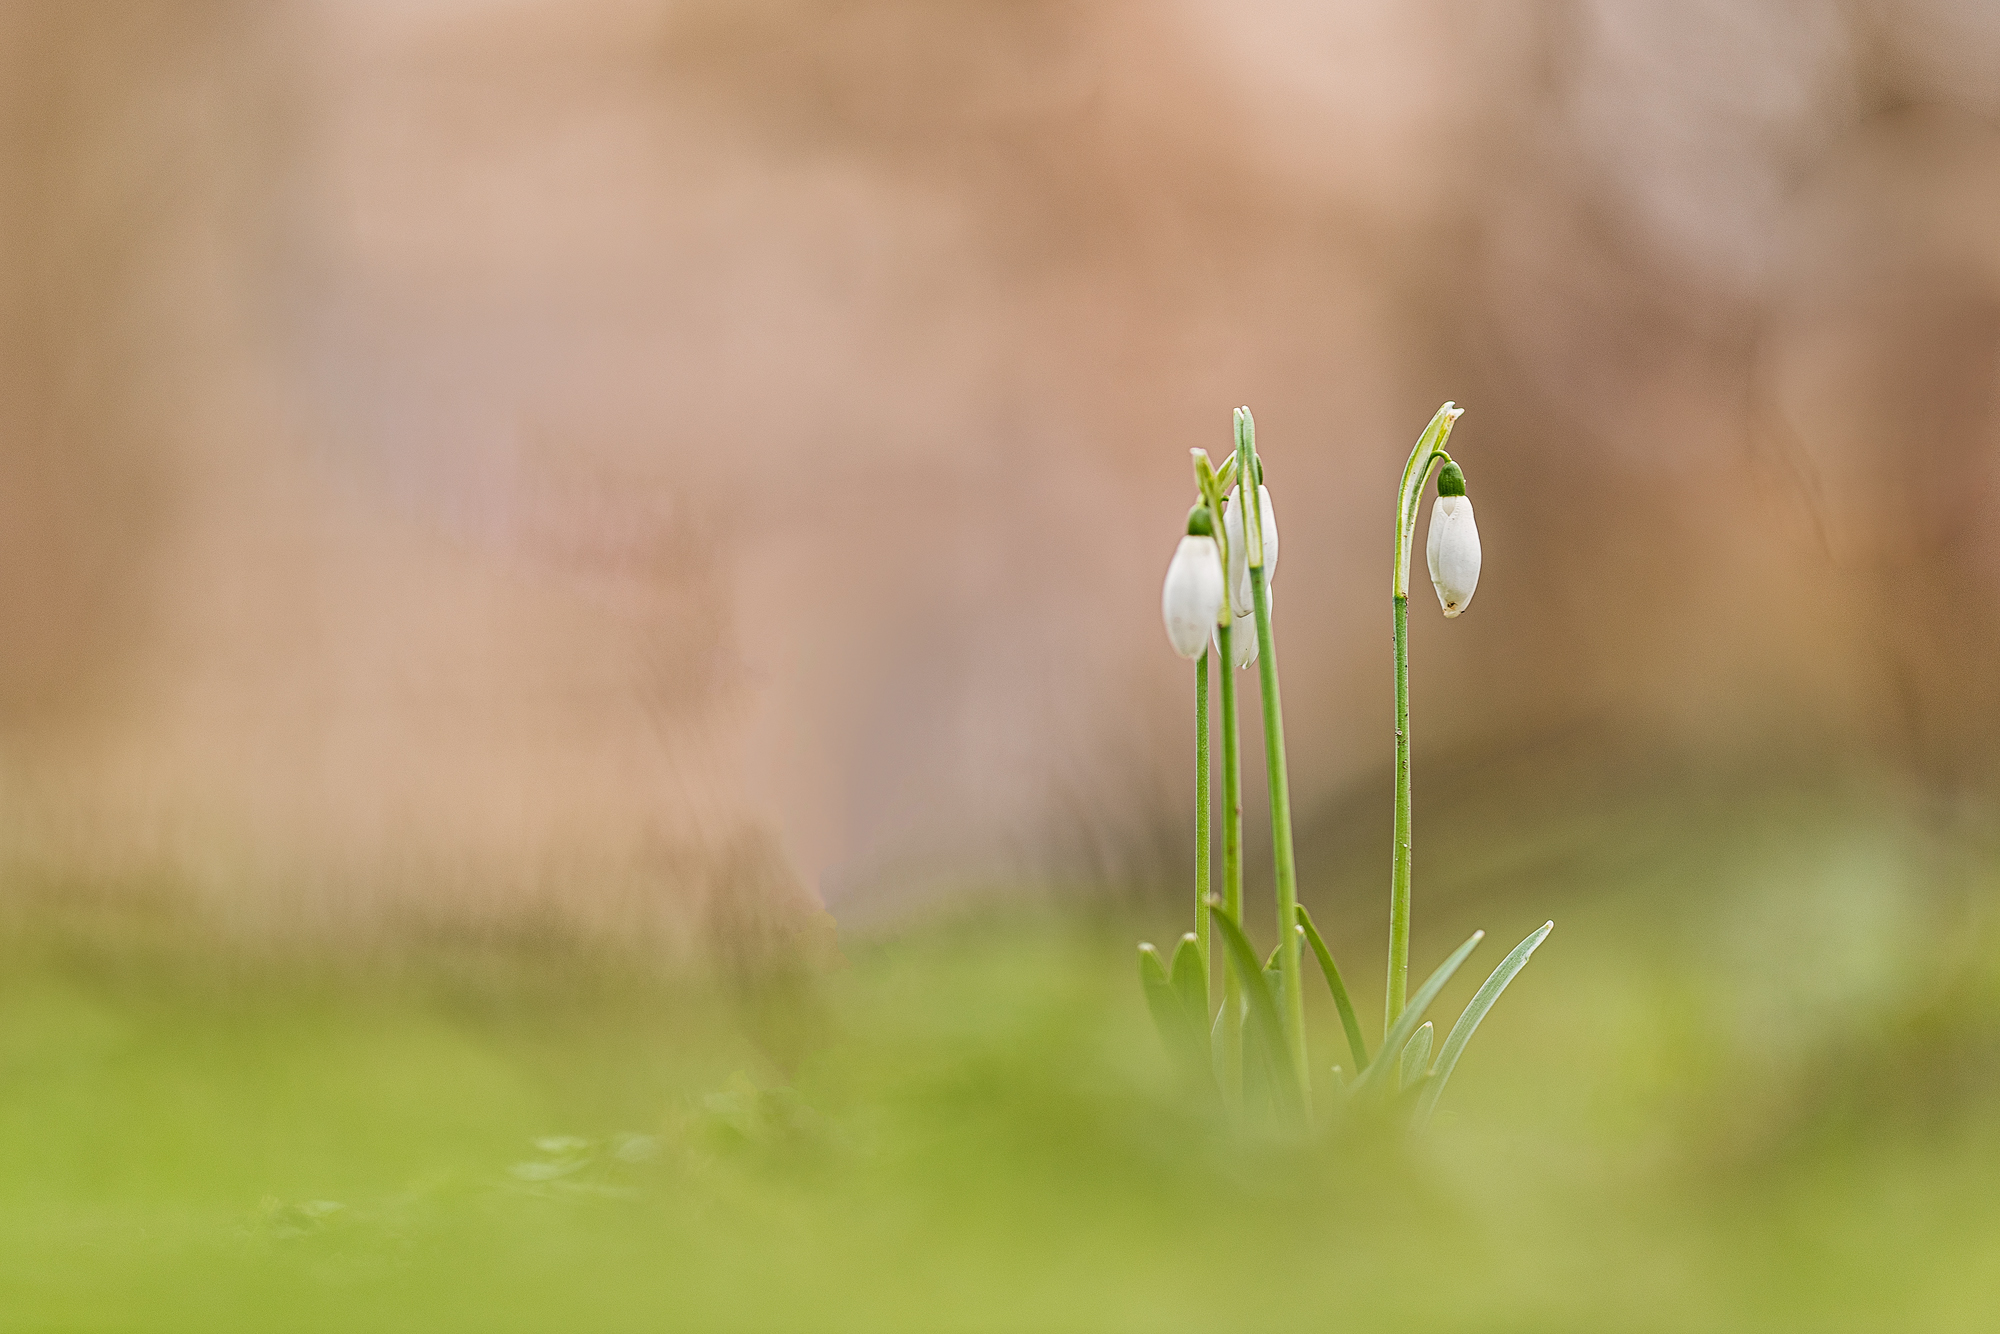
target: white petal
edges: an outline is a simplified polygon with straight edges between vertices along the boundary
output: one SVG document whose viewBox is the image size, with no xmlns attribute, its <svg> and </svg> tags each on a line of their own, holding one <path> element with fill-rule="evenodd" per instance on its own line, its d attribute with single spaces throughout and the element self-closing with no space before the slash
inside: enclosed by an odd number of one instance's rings
<svg viewBox="0 0 2000 1334">
<path fill-rule="evenodd" d="M 1235 502 L 1242 494 L 1241 487 L 1225 501 L 1224 525 L 1230 548 L 1232 610 L 1240 614 L 1252 610 L 1252 590 L 1249 582 L 1247 548 L 1242 529 L 1242 514 Z M 1271 586 L 1275 576 L 1279 551 L 1278 529 L 1274 510 L 1267 487 L 1259 486 L 1264 546 L 1264 563 L 1267 588 Z"/>
<path fill-rule="evenodd" d="M 1253 616 L 1242 616 L 1234 619 L 1232 623 L 1231 649 L 1235 668 L 1239 670 L 1246 668 L 1255 662 L 1258 655 L 1258 644 Z M 1220 649 L 1219 626 L 1214 638 L 1219 657 Z"/>
<path fill-rule="evenodd" d="M 1239 670 L 1247 668 L 1257 660 L 1259 653 L 1259 646 L 1254 615 L 1247 612 L 1233 620 L 1231 649 L 1235 667 Z M 1275 589 L 1267 589 L 1267 610 L 1275 608 Z M 1220 641 L 1218 632 L 1215 640 L 1219 655 Z"/>
<path fill-rule="evenodd" d="M 1217 546 L 1213 537 L 1190 535 L 1183 537 L 1171 561 L 1163 587 L 1162 610 L 1168 637 L 1179 655 L 1190 660 L 1201 656 L 1222 606 L 1224 583 Z"/>
<path fill-rule="evenodd" d="M 1471 501 L 1465 496 L 1438 497 L 1435 503 L 1427 540 L 1427 561 L 1433 583 L 1446 618 L 1455 617 L 1466 609 L 1474 595 L 1481 569 L 1481 550 Z"/>
</svg>

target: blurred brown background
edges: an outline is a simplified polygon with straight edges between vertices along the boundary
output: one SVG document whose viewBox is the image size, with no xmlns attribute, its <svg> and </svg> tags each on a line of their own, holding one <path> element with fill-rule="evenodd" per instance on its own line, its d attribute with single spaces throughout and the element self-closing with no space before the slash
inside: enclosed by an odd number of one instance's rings
<svg viewBox="0 0 2000 1334">
<path fill-rule="evenodd" d="M 1394 479 L 1417 431 L 1443 398 L 1469 408 L 1453 440 L 1478 505 L 1487 563 L 1474 611 L 1447 626 L 1422 597 L 1413 641 L 1420 774 L 1546 776 L 1879 773 L 1945 822 L 1985 830 L 2000 707 L 1996 420 L 2000 336 L 2000 7 L 1956 0 L 1888 4 L 1592 2 L 1530 5 L 846 0 L 376 0 L 111 4 L 12 0 L 0 13 L 0 846 L 14 883 L 162 885 L 247 915 L 303 922 L 555 914 L 699 939 L 745 921 L 856 920 L 971 886 L 1152 883 L 1183 864 L 1190 683 L 1158 627 L 1158 584 L 1190 494 L 1187 447 L 1226 450 L 1231 407 L 1253 406 L 1285 529 L 1280 629 L 1296 796 L 1309 826 L 1350 823 L 1388 871 L 1388 553 Z"/>
</svg>

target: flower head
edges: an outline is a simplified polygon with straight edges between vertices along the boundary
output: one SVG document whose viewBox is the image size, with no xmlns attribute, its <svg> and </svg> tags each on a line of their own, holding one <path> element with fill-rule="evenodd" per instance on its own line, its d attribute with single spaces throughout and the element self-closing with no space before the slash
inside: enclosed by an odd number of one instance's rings
<svg viewBox="0 0 2000 1334">
<path fill-rule="evenodd" d="M 1439 474 L 1439 495 L 1435 503 L 1427 541 L 1427 559 L 1431 577 L 1446 618 L 1456 617 L 1471 603 L 1481 570 L 1481 549 L 1471 500 L 1465 493 L 1464 475 L 1455 462 L 1446 464 Z"/>
<path fill-rule="evenodd" d="M 1222 611 L 1224 588 L 1221 560 L 1208 511 L 1205 505 L 1198 505 L 1190 512 L 1187 534 L 1181 540 L 1170 563 L 1163 586 L 1162 613 L 1168 636 L 1176 652 L 1185 659 L 1196 659 L 1202 654 Z"/>
<path fill-rule="evenodd" d="M 1236 492 L 1225 502 L 1224 529 L 1229 549 L 1231 610 L 1241 617 L 1252 611 L 1252 591 L 1250 583 L 1246 537 L 1243 530 L 1243 511 L 1239 501 L 1244 493 L 1240 485 Z M 1275 575 L 1279 551 L 1278 529 L 1268 488 L 1260 484 L 1256 489 L 1260 498 L 1264 558 L 1262 564 L 1268 590 Z"/>
</svg>

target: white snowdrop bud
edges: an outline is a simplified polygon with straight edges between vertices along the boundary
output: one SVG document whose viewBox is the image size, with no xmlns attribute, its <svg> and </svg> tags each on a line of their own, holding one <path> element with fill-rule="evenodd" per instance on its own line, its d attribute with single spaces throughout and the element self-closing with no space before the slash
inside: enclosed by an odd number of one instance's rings
<svg viewBox="0 0 2000 1334">
<path fill-rule="evenodd" d="M 1473 599 L 1481 568 L 1481 549 L 1472 504 L 1465 492 L 1463 473 L 1454 462 L 1447 464 L 1439 475 L 1439 496 L 1435 503 L 1427 541 L 1427 559 L 1431 577 L 1446 618 L 1457 617 Z"/>
<path fill-rule="evenodd" d="M 1207 508 L 1198 505 L 1190 514 L 1187 535 L 1182 538 L 1169 565 L 1162 592 L 1162 613 L 1168 636 L 1177 654 L 1187 659 L 1197 659 L 1203 652 L 1223 607 L 1224 587 L 1220 553 L 1212 533 Z"/>
<path fill-rule="evenodd" d="M 1237 500 L 1244 492 L 1240 487 L 1225 503 L 1224 527 L 1229 549 L 1231 576 L 1230 586 L 1232 610 L 1241 616 L 1253 610 L 1246 539 L 1243 529 L 1243 514 Z M 1262 563 L 1267 589 L 1273 585 L 1278 560 L 1279 542 L 1274 510 L 1267 487 L 1259 485 L 1264 557 Z"/>
<path fill-rule="evenodd" d="M 1232 627 L 1231 655 L 1235 669 L 1242 670 L 1255 663 L 1259 654 L 1259 645 L 1254 614 L 1246 612 L 1233 620 Z M 1267 611 L 1275 611 L 1275 589 L 1267 589 Z M 1220 641 L 1218 632 L 1215 640 L 1219 654 Z"/>
</svg>

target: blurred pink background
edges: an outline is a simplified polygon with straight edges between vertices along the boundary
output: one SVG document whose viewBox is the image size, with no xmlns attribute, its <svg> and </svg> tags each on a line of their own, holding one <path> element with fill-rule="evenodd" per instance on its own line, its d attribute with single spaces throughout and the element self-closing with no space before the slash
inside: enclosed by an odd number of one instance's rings
<svg viewBox="0 0 2000 1334">
<path fill-rule="evenodd" d="M 1296 799 L 1306 822 L 1379 824 L 1386 878 L 1390 725 L 1388 566 L 1394 481 L 1418 429 L 1448 397 L 1487 552 L 1477 605 L 1447 626 L 1420 591 L 1413 644 L 1420 773 L 1504 772 L 1521 755 L 1577 770 L 1880 771 L 1983 830 L 1994 778 L 2000 272 L 2000 8 L 1984 3 L 1064 3 L 988 0 L 372 0 L 92 5 L 16 0 L 0 30 L 0 857 L 14 886 L 160 886 L 241 915 L 307 923 L 560 916 L 663 933 L 693 949 L 751 923 L 865 922 L 968 888 L 1146 884 L 1180 867 L 1190 783 L 1189 675 L 1158 627 L 1158 586 L 1191 494 L 1187 448 L 1228 449 L 1231 408 L 1253 407 L 1285 531 L 1278 625 Z"/>
</svg>

